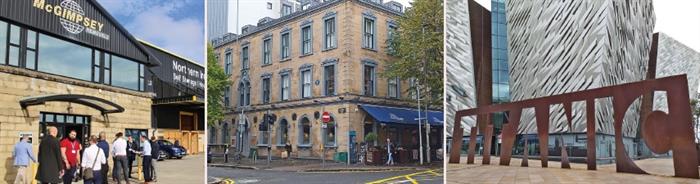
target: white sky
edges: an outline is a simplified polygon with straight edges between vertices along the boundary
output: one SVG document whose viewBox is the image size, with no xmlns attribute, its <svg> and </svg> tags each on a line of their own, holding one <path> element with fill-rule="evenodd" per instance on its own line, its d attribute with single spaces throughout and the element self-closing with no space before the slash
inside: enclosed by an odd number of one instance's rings
<svg viewBox="0 0 700 184">
<path fill-rule="evenodd" d="M 698 52 L 700 52 L 700 1 L 696 0 L 653 0 L 653 4 L 656 18 L 656 22 L 654 32 L 662 32 L 666 34 Z M 474 0 L 478 3 L 490 10 L 491 6 L 491 0 Z"/>
</svg>

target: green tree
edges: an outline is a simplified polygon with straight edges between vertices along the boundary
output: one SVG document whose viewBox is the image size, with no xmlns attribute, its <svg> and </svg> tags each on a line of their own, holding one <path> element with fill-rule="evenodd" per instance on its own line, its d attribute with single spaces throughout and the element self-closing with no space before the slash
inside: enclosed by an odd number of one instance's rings
<svg viewBox="0 0 700 184">
<path fill-rule="evenodd" d="M 228 77 L 224 72 L 223 68 L 219 64 L 217 60 L 213 49 L 211 45 L 208 45 L 207 48 L 207 122 L 210 126 L 217 123 L 224 119 L 224 109 L 222 100 L 223 98 L 223 93 L 226 86 L 230 86 L 230 81 Z"/>
<path fill-rule="evenodd" d="M 382 75 L 388 78 L 398 77 L 405 80 L 414 79 L 419 83 L 418 87 L 421 93 L 421 98 L 428 100 L 428 104 L 442 106 L 443 93 L 443 1 L 437 0 L 415 0 L 410 8 L 401 16 L 397 20 L 399 29 L 395 31 L 388 40 L 388 48 L 386 49 L 388 54 L 395 57 L 389 61 L 387 61 L 388 65 Z M 410 91 L 416 91 L 416 88 L 409 88 Z"/>
</svg>

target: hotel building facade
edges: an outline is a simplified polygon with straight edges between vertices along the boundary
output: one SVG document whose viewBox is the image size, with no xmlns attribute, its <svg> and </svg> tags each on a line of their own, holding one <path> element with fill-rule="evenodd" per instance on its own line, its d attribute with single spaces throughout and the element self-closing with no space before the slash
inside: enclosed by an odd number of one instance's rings
<svg viewBox="0 0 700 184">
<path fill-rule="evenodd" d="M 272 157 L 280 157 L 288 142 L 292 147 L 290 156 L 294 158 L 317 158 L 323 154 L 327 160 L 338 154 L 354 154 L 356 143 L 364 141 L 364 136 L 373 132 L 379 136 L 374 145 L 383 146 L 388 138 L 398 146 L 410 150 L 418 150 L 418 127 L 415 95 L 407 90 L 413 85 L 408 79 L 386 78 L 380 74 L 393 58 L 387 54 L 387 40 L 398 27 L 396 20 L 403 13 L 403 7 L 400 3 L 363 0 L 333 0 L 324 2 L 309 1 L 302 5 L 306 9 L 275 19 L 261 20 L 257 26 L 247 25 L 242 28 L 241 35 L 230 34 L 213 41 L 218 61 L 230 77 L 232 85 L 226 89 L 223 101 L 228 110 L 224 121 L 209 127 L 209 144 L 229 144 L 245 156 L 255 150 L 260 155 L 267 155 L 267 147 L 271 145 Z M 442 147 L 442 111 L 437 110 L 421 111 L 431 126 L 429 137 L 430 147 L 433 151 Z M 277 119 L 268 131 L 260 128 L 264 114 L 275 114 Z M 324 111 L 331 115 L 331 122 L 325 125 L 320 119 Z"/>
</svg>

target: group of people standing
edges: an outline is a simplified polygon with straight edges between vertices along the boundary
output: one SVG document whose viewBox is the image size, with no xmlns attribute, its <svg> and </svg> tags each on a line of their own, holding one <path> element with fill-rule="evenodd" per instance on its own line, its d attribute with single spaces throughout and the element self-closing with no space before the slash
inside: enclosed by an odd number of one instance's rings
<svg viewBox="0 0 700 184">
<path fill-rule="evenodd" d="M 158 160 L 159 147 L 154 137 L 149 141 L 145 135 L 140 136 L 140 142 L 134 142 L 130 136 L 126 137 L 120 132 L 116 134 L 111 146 L 106 140 L 105 132 L 100 132 L 99 136 L 91 135 L 89 139 L 89 146 L 83 149 L 81 142 L 77 138 L 77 131 L 70 131 L 68 136 L 59 141 L 57 137 L 58 131 L 56 127 L 49 127 L 47 131 L 49 135 L 43 136 L 39 145 L 38 157 L 34 157 L 29 139 L 26 135 L 21 138 L 20 142 L 15 145 L 13 153 L 14 165 L 17 170 L 17 175 L 15 179 L 15 184 L 27 184 L 31 182 L 28 172 L 28 167 L 31 161 L 39 164 L 35 179 L 42 183 L 60 183 L 69 184 L 82 178 L 85 184 L 106 184 L 109 168 L 107 159 L 111 154 L 113 162 L 112 179 L 118 183 L 130 183 L 133 163 L 137 155 L 141 155 L 144 179 L 146 183 L 154 181 L 155 177 L 155 169 L 153 163 Z"/>
</svg>

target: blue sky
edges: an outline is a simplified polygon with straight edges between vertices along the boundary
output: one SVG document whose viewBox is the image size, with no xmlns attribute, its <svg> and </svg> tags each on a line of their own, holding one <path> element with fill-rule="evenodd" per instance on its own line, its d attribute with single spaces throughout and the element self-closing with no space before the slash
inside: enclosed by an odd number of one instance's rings
<svg viewBox="0 0 700 184">
<path fill-rule="evenodd" d="M 180 0 L 176 1 L 168 0 L 98 0 L 98 2 L 130 32 L 133 36 L 151 43 L 201 64 L 205 61 L 204 51 L 204 0 Z"/>
</svg>

